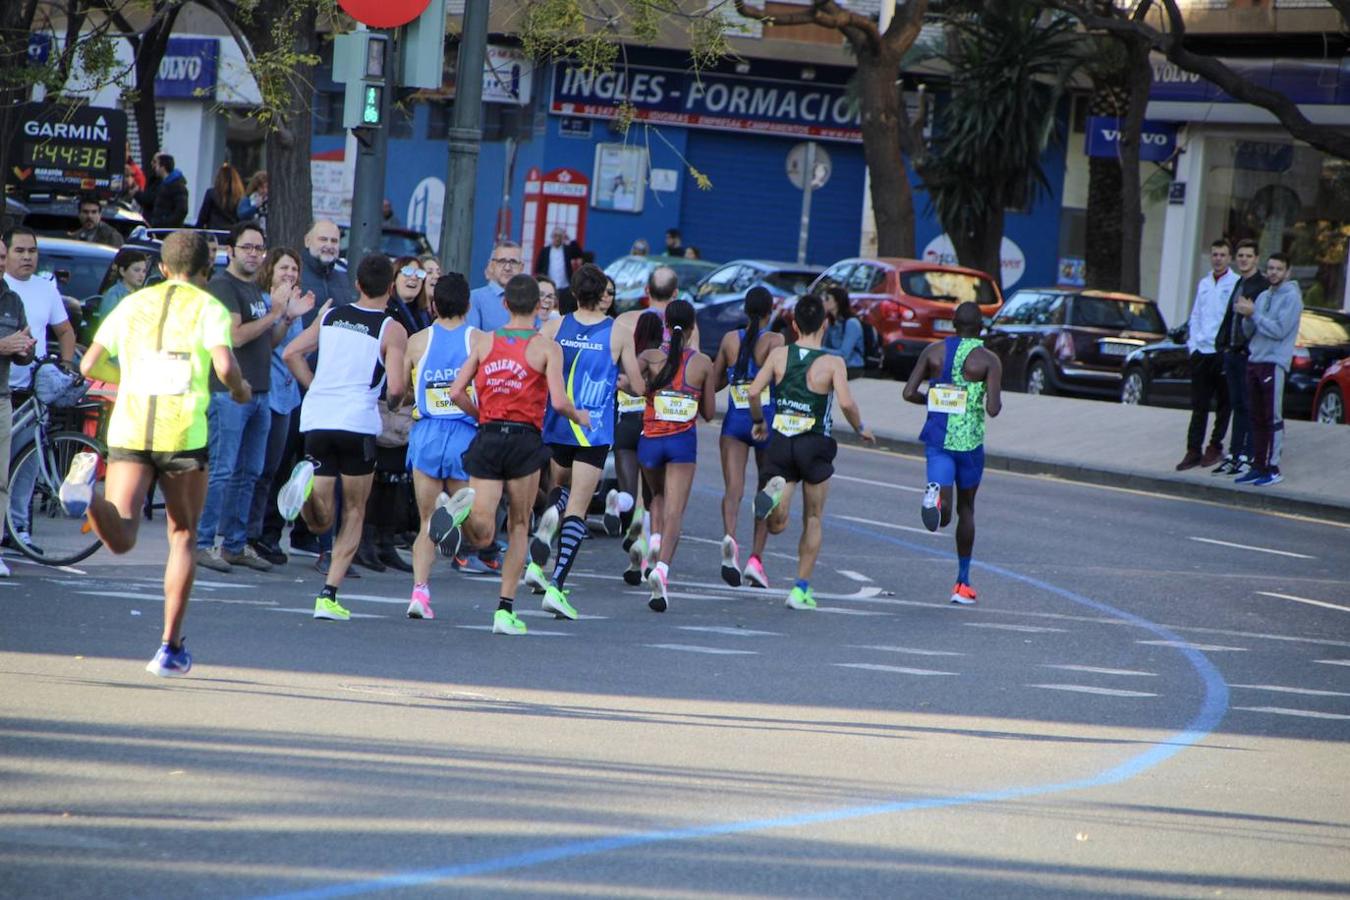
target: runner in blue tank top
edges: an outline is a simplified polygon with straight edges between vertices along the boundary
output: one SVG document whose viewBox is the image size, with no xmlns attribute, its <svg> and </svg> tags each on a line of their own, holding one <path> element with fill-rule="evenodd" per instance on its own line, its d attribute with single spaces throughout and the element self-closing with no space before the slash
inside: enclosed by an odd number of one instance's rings
<svg viewBox="0 0 1350 900">
<path fill-rule="evenodd" d="M 761 285 L 747 291 L 744 308 L 749 321 L 746 328 L 729 332 L 724 336 L 714 362 L 714 377 L 719 388 L 726 386 L 729 390 L 719 443 L 725 489 L 722 505 L 724 532 L 721 547 L 721 575 L 729 585 L 738 586 L 743 582 L 765 589 L 769 584 L 761 561 L 769 530 L 764 520 L 754 520 L 752 552 L 743 571 L 739 565 L 739 547 L 736 540 L 737 521 L 745 484 L 745 471 L 750 449 L 754 448 L 759 488 L 764 486 L 765 447 L 768 441 L 757 441 L 753 438 L 748 389 L 771 351 L 785 344 L 782 335 L 765 329 L 773 310 L 772 295 Z M 760 397 L 766 417 L 773 420 L 771 397 Z"/>
<path fill-rule="evenodd" d="M 570 610 L 569 618 L 577 617 L 563 587 L 580 545 L 587 535 L 586 514 L 593 494 L 600 481 L 614 435 L 616 392 L 621 367 L 631 389 L 644 389 L 633 347 L 632 327 L 609 317 L 603 307 L 608 279 L 595 265 L 582 265 L 572 278 L 571 289 L 578 305 L 576 312 L 545 323 L 539 334 L 560 344 L 563 358 L 562 375 L 567 394 L 576 408 L 589 411 L 589 429 L 551 411 L 546 414 L 543 437 L 553 454 L 552 471 L 555 497 L 542 513 L 531 546 L 531 561 L 524 576 L 528 585 L 545 594 L 545 609 Z M 624 507 L 632 508 L 633 498 L 613 490 L 606 499 L 606 517 L 616 519 Z M 554 533 L 560 531 L 559 546 L 551 579 L 543 571 L 551 553 Z"/>
<path fill-rule="evenodd" d="M 414 420 L 409 437 L 407 463 L 412 475 L 421 526 L 413 547 L 413 589 L 407 616 L 416 619 L 435 617 L 430 604 L 429 577 L 436 551 L 428 535 L 428 524 L 435 509 L 469 481 L 461 459 L 477 432 L 477 423 L 452 401 L 449 390 L 470 352 L 475 329 L 464 322 L 469 306 L 469 286 L 462 275 L 450 272 L 439 279 L 433 292 L 433 304 L 437 317 L 432 325 L 408 338 L 408 378 L 413 390 Z"/>
</svg>

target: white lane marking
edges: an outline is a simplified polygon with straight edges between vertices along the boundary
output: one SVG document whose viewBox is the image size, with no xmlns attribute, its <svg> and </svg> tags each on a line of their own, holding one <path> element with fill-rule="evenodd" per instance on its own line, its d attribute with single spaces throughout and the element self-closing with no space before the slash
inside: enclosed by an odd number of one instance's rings
<svg viewBox="0 0 1350 900">
<path fill-rule="evenodd" d="M 1084 685 L 1064 684 L 1031 684 L 1027 687 L 1083 693 L 1105 696 L 1140 698 L 1157 697 L 1155 693 L 1115 689 Z"/>
<path fill-rule="evenodd" d="M 1281 715 L 1312 718 L 1339 720 L 1350 720 L 1350 715 L 1319 712 L 1315 711 L 1276 707 L 1254 707 L 1234 706 L 1230 709 Z"/>
<path fill-rule="evenodd" d="M 842 576 L 850 580 L 860 583 L 872 583 L 871 578 L 859 572 L 851 570 L 835 570 Z"/>
<path fill-rule="evenodd" d="M 162 593 L 151 593 L 120 591 L 81 590 L 72 592 L 81 595 L 120 599 L 141 600 L 151 602 L 161 602 L 164 598 Z M 276 606 L 276 601 L 258 600 L 233 599 L 210 597 L 194 597 L 189 598 L 191 603 L 215 603 L 272 607 Z"/>
<path fill-rule="evenodd" d="M 551 620 L 557 620 L 557 616 L 554 613 L 542 610 L 516 610 L 515 615 L 533 618 L 543 618 Z M 578 620 L 604 620 L 610 617 L 604 616 L 578 614 Z"/>
<path fill-rule="evenodd" d="M 848 481 L 893 489 L 906 492 L 918 493 L 922 494 L 925 489 L 906 485 L 903 485 L 851 476 L 836 474 L 831 477 L 836 480 Z"/>
<path fill-rule="evenodd" d="M 1141 640 L 1134 643 L 1145 645 L 1169 647 L 1181 649 L 1191 649 L 1204 652 L 1246 652 L 1247 648 L 1218 645 L 1203 644 L 1180 641 L 1156 640 L 1145 641 Z"/>
<path fill-rule="evenodd" d="M 914 668 L 865 663 L 833 663 L 834 666 L 847 668 L 924 676 L 930 676 L 945 675 L 950 676 L 956 675 L 960 673 L 918 668 Z"/>
<path fill-rule="evenodd" d="M 561 632 L 531 629 L 527 631 L 525 636 L 529 637 L 536 636 L 574 636 L 567 632 Z M 492 626 L 480 625 L 457 625 L 456 628 L 467 630 L 471 630 L 488 632 L 492 632 Z"/>
<path fill-rule="evenodd" d="M 37 567 L 42 569 L 59 571 L 81 575 L 88 575 L 86 571 L 70 565 L 52 566 L 37 562 L 26 557 L 10 553 L 6 553 L 5 559 L 18 564 Z"/>
<path fill-rule="evenodd" d="M 270 607 L 266 611 L 289 613 L 303 614 L 312 616 L 314 611 L 312 607 L 306 608 L 290 608 Z M 349 616 L 353 619 L 363 619 L 386 618 L 389 616 L 373 614 L 365 614 L 352 612 Z"/>
<path fill-rule="evenodd" d="M 1313 661 L 1320 664 L 1326 664 L 1340 666 L 1350 666 L 1350 659 L 1321 659 Z"/>
<path fill-rule="evenodd" d="M 645 644 L 644 646 L 651 648 L 716 655 L 757 655 L 757 651 L 740 650 L 681 644 Z"/>
<path fill-rule="evenodd" d="M 824 607 L 816 609 L 816 612 L 831 614 L 858 616 L 880 616 L 893 617 L 894 614 L 868 610 L 857 610 L 833 607 Z M 822 595 L 815 595 L 818 597 Z"/>
<path fill-rule="evenodd" d="M 961 652 L 912 648 L 898 646 L 876 645 L 851 645 L 856 648 L 904 654 L 926 656 L 961 656 L 966 655 Z"/>
<path fill-rule="evenodd" d="M 872 526 L 922 534 L 931 537 L 944 535 L 938 532 L 929 532 L 926 528 L 879 521 L 858 517 L 839 514 L 830 514 L 829 517 Z"/>
<path fill-rule="evenodd" d="M 354 600 L 368 602 L 398 605 L 407 605 L 411 602 L 409 598 L 403 598 L 389 597 L 377 595 L 359 594 L 354 594 L 343 592 L 341 596 L 343 600 Z"/>
<path fill-rule="evenodd" d="M 1313 696 L 1329 696 L 1350 697 L 1350 692 L 1335 691 L 1282 686 L 1255 684 L 1229 684 L 1230 688 L 1237 688 Z"/>
<path fill-rule="evenodd" d="M 1048 627 L 998 623 L 962 623 L 967 627 L 973 627 L 1029 633 L 1067 633 L 1067 629 Z"/>
<path fill-rule="evenodd" d="M 214 588 L 238 588 L 247 587 L 251 588 L 257 586 L 252 583 L 224 582 L 206 581 L 194 578 L 194 586 Z M 151 583 L 159 583 L 152 580 Z"/>
<path fill-rule="evenodd" d="M 742 637 L 765 636 L 783 636 L 777 632 L 747 629 L 724 626 L 678 626 L 678 630 L 727 635 Z"/>
<path fill-rule="evenodd" d="M 1135 670 L 1108 668 L 1069 664 L 1043 664 L 1043 667 L 1062 670 L 1098 674 L 1145 677 L 1157 677 L 1157 673 Z"/>
<path fill-rule="evenodd" d="M 1188 539 L 1193 541 L 1231 548 L 1301 559 L 1315 559 L 1316 557 L 1310 555 L 1287 551 L 1242 544 L 1202 537 L 1190 536 Z"/>
<path fill-rule="evenodd" d="M 1302 597 L 1280 593 L 1263 591 L 1256 591 L 1258 595 L 1279 599 L 1283 599 L 1315 606 L 1341 611 L 1350 612 L 1350 607 Z"/>
</svg>

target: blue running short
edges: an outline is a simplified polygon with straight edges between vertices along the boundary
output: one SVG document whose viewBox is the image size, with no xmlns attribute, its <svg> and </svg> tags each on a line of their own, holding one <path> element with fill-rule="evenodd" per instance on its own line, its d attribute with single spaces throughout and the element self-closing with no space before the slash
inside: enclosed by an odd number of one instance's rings
<svg viewBox="0 0 1350 900">
<path fill-rule="evenodd" d="M 407 455 L 407 467 L 434 478 L 467 481 L 469 476 L 464 467 L 462 458 L 478 431 L 475 422 L 465 417 L 419 419 L 414 422 L 410 431 Z"/>
<path fill-rule="evenodd" d="M 953 451 L 926 445 L 925 450 L 927 462 L 927 480 L 945 487 L 955 484 L 957 488 L 966 489 L 977 487 L 981 481 L 984 468 L 985 455 L 983 445 L 971 451 Z"/>
<path fill-rule="evenodd" d="M 722 423 L 721 435 L 737 440 L 757 450 L 765 448 L 768 442 L 768 436 L 762 441 L 755 441 L 752 435 L 753 424 L 750 418 L 750 410 L 731 407 L 724 416 Z M 774 409 L 771 404 L 763 407 L 764 420 L 772 422 L 774 414 Z"/>
<path fill-rule="evenodd" d="M 692 428 L 675 434 L 659 437 L 649 437 L 644 434 L 639 441 L 637 452 L 640 466 L 650 469 L 660 468 L 668 463 L 695 463 L 697 454 L 697 438 L 696 429 Z"/>
</svg>

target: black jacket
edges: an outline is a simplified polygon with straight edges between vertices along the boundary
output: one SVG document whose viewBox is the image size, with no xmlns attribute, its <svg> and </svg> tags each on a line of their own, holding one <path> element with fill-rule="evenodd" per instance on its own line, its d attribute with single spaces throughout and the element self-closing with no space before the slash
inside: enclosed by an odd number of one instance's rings
<svg viewBox="0 0 1350 900">
<path fill-rule="evenodd" d="M 217 200 L 214 189 L 208 189 L 206 193 L 196 221 L 196 228 L 229 229 L 239 221 L 237 207 L 228 208 Z"/>
<path fill-rule="evenodd" d="M 189 207 L 188 188 L 184 177 L 180 170 L 175 169 L 164 178 L 153 181 L 148 185 L 146 190 L 137 194 L 137 200 L 140 204 L 148 222 L 153 227 L 181 227 L 187 219 Z"/>
<path fill-rule="evenodd" d="M 568 241 L 563 247 L 565 264 L 569 283 L 573 274 L 581 264 L 583 251 L 577 241 Z M 534 270 L 535 274 L 550 276 L 549 266 L 552 244 L 550 243 L 542 248 L 536 258 Z"/>
<path fill-rule="evenodd" d="M 1250 339 L 1235 320 L 1236 315 L 1234 307 L 1235 301 L 1240 297 L 1245 297 L 1254 301 L 1259 295 L 1269 287 L 1269 283 L 1263 274 L 1257 272 L 1246 278 L 1241 278 L 1230 295 L 1224 317 L 1215 338 L 1215 347 L 1217 352 L 1245 352 Z"/>
</svg>

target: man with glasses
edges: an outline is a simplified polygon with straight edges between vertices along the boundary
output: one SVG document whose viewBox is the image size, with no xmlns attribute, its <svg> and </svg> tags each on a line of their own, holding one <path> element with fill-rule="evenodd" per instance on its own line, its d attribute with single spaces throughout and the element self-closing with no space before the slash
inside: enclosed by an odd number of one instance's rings
<svg viewBox="0 0 1350 900">
<path fill-rule="evenodd" d="M 523 259 L 520 245 L 512 241 L 500 241 L 494 247 L 485 274 L 487 278 L 487 284 L 472 291 L 470 297 L 470 308 L 466 322 L 483 331 L 492 332 L 505 326 L 510 317 L 503 301 L 506 285 L 513 277 L 522 273 Z"/>
<path fill-rule="evenodd" d="M 197 535 L 197 565 L 216 571 L 229 573 L 236 564 L 264 572 L 272 567 L 247 542 L 247 520 L 254 488 L 263 468 L 271 419 L 269 398 L 272 349 L 283 340 L 290 324 L 302 311 L 298 296 L 293 311 L 287 297 L 277 293 L 269 305 L 255 279 L 267 253 L 264 235 L 255 221 L 233 227 L 227 241 L 228 269 L 212 278 L 207 289 L 230 312 L 232 344 L 244 378 L 253 388 L 251 398 L 246 403 L 234 400 L 228 387 L 212 374 L 210 386 L 211 397 L 207 412 L 210 466 L 207 493 Z M 217 534 L 222 538 L 222 548 L 215 549 Z"/>
</svg>

